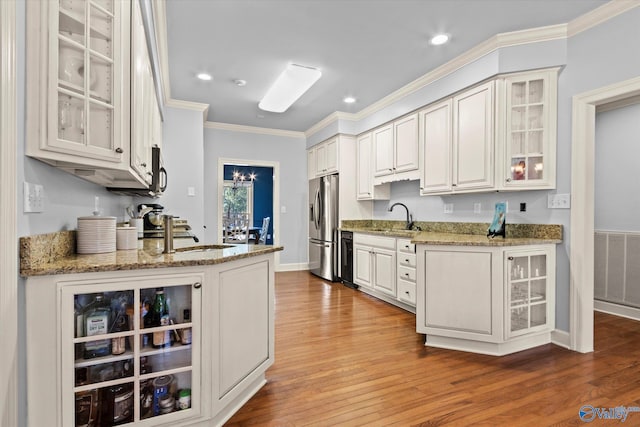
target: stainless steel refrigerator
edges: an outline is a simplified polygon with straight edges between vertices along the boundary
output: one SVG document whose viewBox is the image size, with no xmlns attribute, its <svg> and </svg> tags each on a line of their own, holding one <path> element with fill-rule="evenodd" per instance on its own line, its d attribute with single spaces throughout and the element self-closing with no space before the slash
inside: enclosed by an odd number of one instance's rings
<svg viewBox="0 0 640 427">
<path fill-rule="evenodd" d="M 338 276 L 337 250 L 338 246 L 338 183 L 340 177 L 336 174 L 313 179 L 309 181 L 309 268 L 311 273 L 331 281 L 338 281 Z"/>
</svg>

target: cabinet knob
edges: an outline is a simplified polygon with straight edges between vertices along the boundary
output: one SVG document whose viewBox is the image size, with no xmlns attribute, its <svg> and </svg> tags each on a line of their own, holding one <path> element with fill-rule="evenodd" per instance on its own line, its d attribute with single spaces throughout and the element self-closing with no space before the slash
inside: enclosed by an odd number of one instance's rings
<svg viewBox="0 0 640 427">
<path fill-rule="evenodd" d="M 146 175 L 153 176 L 153 173 L 149 171 L 145 173 L 148 174 Z"/>
<path fill-rule="evenodd" d="M 200 289 L 202 285 L 201 282 L 195 282 L 193 285 L 195 289 Z"/>
<path fill-rule="evenodd" d="M 405 262 L 408 263 L 409 263 L 409 259 L 405 259 Z"/>
<path fill-rule="evenodd" d="M 513 256 L 509 256 L 508 259 L 510 261 L 511 261 L 515 258 Z"/>
<path fill-rule="evenodd" d="M 405 273 L 403 274 L 407 277 L 409 277 L 409 273 Z"/>
<path fill-rule="evenodd" d="M 458 185 L 454 183 L 453 185 L 452 183 L 452 187 L 456 187 Z"/>
<path fill-rule="evenodd" d="M 119 147 L 115 149 L 115 152 L 120 154 L 123 153 L 123 149 L 120 147 Z"/>
<path fill-rule="evenodd" d="M 410 292 L 409 291 L 405 291 L 406 296 L 407 295 L 410 295 Z"/>
<path fill-rule="evenodd" d="M 506 182 L 510 182 L 513 180 L 510 178 L 506 178 Z"/>
<path fill-rule="evenodd" d="M 145 163 L 141 163 L 141 167 L 146 168 L 147 166 L 147 164 Z"/>
</svg>

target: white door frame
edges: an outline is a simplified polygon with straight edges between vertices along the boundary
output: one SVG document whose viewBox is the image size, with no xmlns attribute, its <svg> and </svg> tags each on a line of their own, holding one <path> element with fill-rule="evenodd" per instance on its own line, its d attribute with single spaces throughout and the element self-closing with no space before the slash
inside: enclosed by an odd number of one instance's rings
<svg viewBox="0 0 640 427">
<path fill-rule="evenodd" d="M 0 215 L 0 235 L 2 239 L 0 255 L 0 315 L 2 350 L 0 354 L 0 426 L 14 426 L 18 424 L 18 411 L 17 362 L 19 357 L 18 350 L 18 295 L 17 290 L 18 280 L 17 195 L 17 121 L 16 22 L 16 1 L 0 1 Z"/>
<path fill-rule="evenodd" d="M 280 229 L 279 208 L 280 204 L 279 199 L 279 188 L 280 164 L 276 161 L 254 160 L 231 158 L 218 158 L 218 165 L 217 215 L 216 228 L 216 234 L 218 243 L 223 243 L 220 229 L 223 219 L 223 207 L 221 202 L 224 192 L 224 165 L 245 165 L 259 167 L 269 167 L 273 168 L 273 205 L 272 209 L 273 215 L 272 219 L 273 233 L 273 245 L 276 246 L 280 245 Z M 280 252 L 275 252 L 274 256 L 274 260 L 276 271 L 280 269 Z"/>
<path fill-rule="evenodd" d="M 573 96 L 572 123 L 571 176 L 570 255 L 570 343 L 571 349 L 584 353 L 593 351 L 594 273 L 594 205 L 595 125 L 596 107 L 616 102 L 622 102 L 626 99 L 640 96 L 640 77 L 638 77 Z"/>
</svg>

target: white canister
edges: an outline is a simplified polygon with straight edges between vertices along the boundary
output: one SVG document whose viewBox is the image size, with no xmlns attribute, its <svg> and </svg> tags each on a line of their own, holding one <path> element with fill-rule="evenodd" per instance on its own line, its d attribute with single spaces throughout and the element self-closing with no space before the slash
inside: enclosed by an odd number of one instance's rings
<svg viewBox="0 0 640 427">
<path fill-rule="evenodd" d="M 137 237 L 139 238 L 143 238 L 144 234 L 143 223 L 143 218 L 131 218 L 129 221 L 129 225 L 132 227 L 136 228 L 137 232 Z"/>
<path fill-rule="evenodd" d="M 91 254 L 116 252 L 116 217 L 102 216 L 94 215 L 96 216 L 79 217 L 77 220 L 77 252 L 81 254 Z"/>
<path fill-rule="evenodd" d="M 138 233 L 136 227 L 117 227 L 116 232 L 116 246 L 117 250 L 130 250 L 137 249 L 138 237 Z"/>
</svg>

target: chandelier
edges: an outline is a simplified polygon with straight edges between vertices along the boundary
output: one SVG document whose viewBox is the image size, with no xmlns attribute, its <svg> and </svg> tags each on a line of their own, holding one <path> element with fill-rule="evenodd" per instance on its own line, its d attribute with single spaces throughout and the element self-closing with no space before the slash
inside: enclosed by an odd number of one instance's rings
<svg viewBox="0 0 640 427">
<path fill-rule="evenodd" d="M 257 175 L 252 171 L 249 175 L 245 175 L 245 174 L 238 171 L 233 171 L 233 184 L 232 189 L 235 193 L 239 187 L 242 187 L 255 180 Z"/>
</svg>

